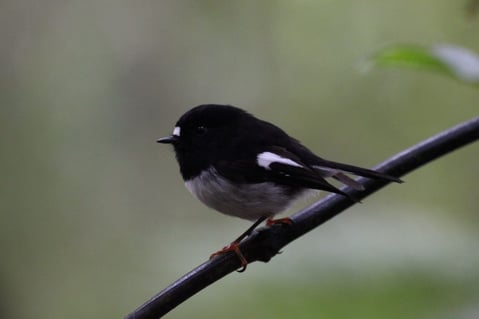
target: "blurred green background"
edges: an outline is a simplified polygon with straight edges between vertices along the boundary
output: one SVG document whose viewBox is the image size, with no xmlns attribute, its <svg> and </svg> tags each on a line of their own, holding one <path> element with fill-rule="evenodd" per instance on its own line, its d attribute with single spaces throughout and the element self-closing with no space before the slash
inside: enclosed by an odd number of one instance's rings
<svg viewBox="0 0 479 319">
<path fill-rule="evenodd" d="M 170 133 L 178 116 L 193 106 L 205 103 L 235 104 L 280 126 L 326 158 L 369 167 L 439 131 L 478 115 L 478 89 L 435 74 L 401 69 L 377 69 L 367 73 L 360 72 L 360 61 L 379 47 L 394 42 L 422 44 L 453 43 L 479 52 L 478 17 L 467 14 L 465 1 L 432 0 L 422 1 L 218 1 L 4 0 L 0 2 L 0 127 L 1 139 L 0 318 L 121 318 L 241 233 L 251 223 L 215 213 L 195 200 L 183 186 L 171 148 L 155 144 L 155 139 Z M 479 256 L 478 145 L 468 146 L 405 177 L 406 184 L 390 186 L 289 246 L 268 264 L 253 263 L 244 274 L 232 274 L 189 300 L 169 314 L 168 318 L 479 318 Z"/>
</svg>

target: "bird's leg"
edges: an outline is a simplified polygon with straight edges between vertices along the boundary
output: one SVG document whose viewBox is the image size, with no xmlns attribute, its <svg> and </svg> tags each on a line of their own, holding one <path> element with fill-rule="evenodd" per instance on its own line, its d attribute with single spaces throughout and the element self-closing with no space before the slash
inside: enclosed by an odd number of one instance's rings
<svg viewBox="0 0 479 319">
<path fill-rule="evenodd" d="M 222 254 L 233 251 L 239 258 L 241 263 L 241 268 L 237 272 L 242 272 L 246 270 L 248 262 L 240 250 L 239 247 L 240 242 L 246 237 L 250 235 L 255 228 L 264 221 L 268 217 L 261 217 L 252 225 L 248 229 L 232 242 L 228 245 L 224 247 L 220 250 L 214 253 L 210 257 L 210 259 Z"/>
<path fill-rule="evenodd" d="M 266 220 L 266 225 L 269 226 L 278 225 L 276 224 L 285 225 L 292 225 L 293 223 L 292 219 L 288 217 L 284 218 L 273 219 L 272 217 L 271 217 Z M 283 251 L 278 251 L 278 254 L 281 254 L 282 252 Z"/>
<path fill-rule="evenodd" d="M 267 217 L 263 216 L 264 217 L 261 217 L 253 224 L 243 233 L 237 238 L 232 242 L 240 243 L 245 237 L 249 236 L 257 226 L 263 222 Z"/>
</svg>

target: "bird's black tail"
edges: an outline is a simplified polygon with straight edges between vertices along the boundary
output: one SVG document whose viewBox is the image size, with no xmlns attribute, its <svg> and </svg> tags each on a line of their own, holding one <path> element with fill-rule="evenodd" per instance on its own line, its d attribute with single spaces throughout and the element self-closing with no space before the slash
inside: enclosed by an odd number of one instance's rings
<svg viewBox="0 0 479 319">
<path fill-rule="evenodd" d="M 325 160 L 323 160 L 321 164 L 317 165 L 319 168 L 323 167 L 326 169 L 334 169 L 354 174 L 360 176 L 369 178 L 374 179 L 384 180 L 399 183 L 404 182 L 399 178 L 372 170 L 351 165 Z"/>
</svg>

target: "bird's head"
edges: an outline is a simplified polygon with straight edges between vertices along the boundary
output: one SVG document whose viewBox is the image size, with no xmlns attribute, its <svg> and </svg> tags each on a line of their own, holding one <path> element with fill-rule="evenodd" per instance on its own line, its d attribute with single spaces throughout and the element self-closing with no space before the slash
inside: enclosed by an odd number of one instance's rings
<svg viewBox="0 0 479 319">
<path fill-rule="evenodd" d="M 245 132 L 241 132 L 243 123 L 256 120 L 253 116 L 241 109 L 227 105 L 205 104 L 193 108 L 181 116 L 174 127 L 172 135 L 158 139 L 157 143 L 169 144 L 173 145 L 183 176 L 191 174 L 187 170 L 197 171 L 206 168 L 217 159 L 222 157 L 226 150 L 230 150 Z"/>
</svg>

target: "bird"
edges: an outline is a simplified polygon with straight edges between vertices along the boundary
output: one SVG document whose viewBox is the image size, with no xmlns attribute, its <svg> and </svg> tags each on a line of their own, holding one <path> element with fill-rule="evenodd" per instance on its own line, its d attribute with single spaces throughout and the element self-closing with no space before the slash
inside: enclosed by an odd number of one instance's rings
<svg viewBox="0 0 479 319">
<path fill-rule="evenodd" d="M 241 261 L 241 271 L 245 270 L 248 263 L 239 248 L 239 243 L 253 232 L 255 228 L 265 220 L 267 225 L 292 223 L 290 218 L 273 219 L 275 215 L 284 211 L 294 202 L 312 190 L 320 190 L 344 196 L 357 203 L 354 197 L 330 183 L 327 179 L 331 178 L 358 191 L 364 190 L 364 186 L 348 175 L 353 175 L 390 182 L 402 183 L 399 178 L 369 169 L 328 160 L 318 156 L 278 126 L 258 118 L 243 109 L 231 105 L 209 104 L 202 104 L 191 109 L 182 115 L 176 123 L 171 135 L 158 139 L 157 143 L 172 144 L 186 188 L 205 205 L 224 214 L 256 222 L 232 242 L 219 251 L 211 255 L 212 257 L 233 251 Z"/>
</svg>

